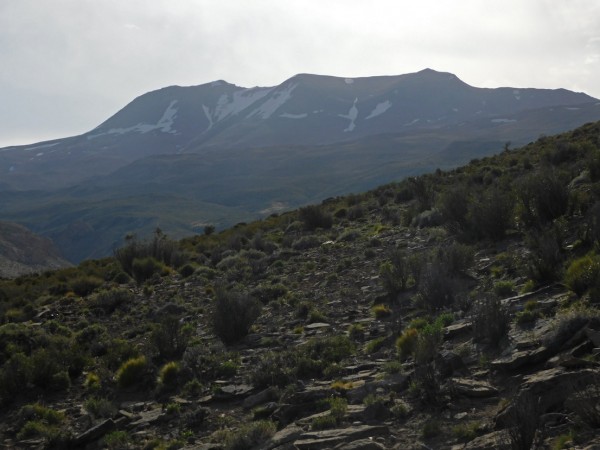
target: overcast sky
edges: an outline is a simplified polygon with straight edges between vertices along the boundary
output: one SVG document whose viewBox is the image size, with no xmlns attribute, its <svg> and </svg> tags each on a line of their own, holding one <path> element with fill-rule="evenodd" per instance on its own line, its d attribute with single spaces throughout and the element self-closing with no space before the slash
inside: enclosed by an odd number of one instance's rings
<svg viewBox="0 0 600 450">
<path fill-rule="evenodd" d="M 245 87 L 277 85 L 299 72 L 350 77 L 403 74 L 428 68 L 454 73 L 465 82 L 476 87 L 512 87 L 567 88 L 600 98 L 600 0 L 207 0 L 0 0 L 0 147 L 75 135 L 91 130 L 142 93 L 170 85 L 196 85 L 220 79 Z"/>
</svg>

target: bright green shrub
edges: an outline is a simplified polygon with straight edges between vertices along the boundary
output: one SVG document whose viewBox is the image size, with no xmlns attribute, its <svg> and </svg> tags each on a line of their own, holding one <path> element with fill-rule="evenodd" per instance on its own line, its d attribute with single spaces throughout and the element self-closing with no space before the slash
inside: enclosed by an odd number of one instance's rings
<svg viewBox="0 0 600 450">
<path fill-rule="evenodd" d="M 571 263 L 567 269 L 564 279 L 565 284 L 574 292 L 580 296 L 590 289 L 597 286 L 600 281 L 600 256 L 593 254 L 589 254 L 581 258 L 575 259 Z"/>
<path fill-rule="evenodd" d="M 141 356 L 136 358 L 131 358 L 121 365 L 116 374 L 116 380 L 119 387 L 124 388 L 130 387 L 137 383 L 145 374 L 148 367 L 148 363 L 145 356 Z"/>
<path fill-rule="evenodd" d="M 176 385 L 179 373 L 180 373 L 180 365 L 175 361 L 171 361 L 162 366 L 159 372 L 159 383 L 166 387 L 172 387 Z"/>
</svg>

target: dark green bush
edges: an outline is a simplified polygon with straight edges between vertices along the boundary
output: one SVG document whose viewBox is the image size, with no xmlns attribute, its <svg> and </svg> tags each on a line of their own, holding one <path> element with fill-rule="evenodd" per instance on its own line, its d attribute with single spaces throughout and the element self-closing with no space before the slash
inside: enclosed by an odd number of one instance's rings
<svg viewBox="0 0 600 450">
<path fill-rule="evenodd" d="M 320 228 L 326 229 L 331 228 L 333 221 L 332 215 L 325 211 L 323 207 L 318 205 L 311 205 L 300 208 L 299 213 L 299 218 L 304 224 L 305 229 L 311 231 Z"/>
<path fill-rule="evenodd" d="M 183 325 L 177 316 L 171 315 L 167 315 L 162 318 L 153 331 L 151 339 L 158 353 L 161 360 L 178 359 L 182 356 L 187 346 L 193 331 L 191 326 Z"/>
<path fill-rule="evenodd" d="M 74 293 L 80 296 L 86 296 L 90 294 L 99 287 L 103 285 L 103 280 L 95 276 L 83 276 L 76 278 L 70 282 L 70 286 Z"/>
<path fill-rule="evenodd" d="M 569 198 L 569 194 L 566 181 L 556 171 L 549 169 L 543 169 L 526 177 L 519 185 L 517 191 L 521 206 L 520 215 L 521 219 L 526 225 L 533 226 L 539 226 L 547 223 L 565 214 L 567 210 Z"/>
<path fill-rule="evenodd" d="M 475 237 L 486 237 L 494 240 L 498 240 L 504 237 L 506 232 L 512 224 L 513 220 L 513 198 L 512 194 L 509 190 L 498 187 L 492 187 L 479 196 L 470 203 L 468 216 L 469 224 L 469 228 Z"/>
<path fill-rule="evenodd" d="M 494 347 L 499 346 L 501 340 L 508 332 L 510 320 L 510 316 L 497 297 L 485 297 L 474 302 L 472 314 L 473 334 L 475 342 L 482 342 Z"/>
<path fill-rule="evenodd" d="M 143 258 L 135 258 L 132 263 L 132 274 L 138 284 L 141 284 L 152 277 L 155 274 L 159 274 L 163 273 L 166 269 L 165 265 L 160 262 L 152 257 L 147 257 Z"/>
<path fill-rule="evenodd" d="M 253 323 L 258 317 L 260 313 L 260 303 L 247 294 L 232 290 L 228 291 L 222 288 L 216 290 L 215 301 L 215 308 L 212 320 L 213 332 L 226 344 L 231 344 L 241 339 L 247 335 Z"/>
</svg>

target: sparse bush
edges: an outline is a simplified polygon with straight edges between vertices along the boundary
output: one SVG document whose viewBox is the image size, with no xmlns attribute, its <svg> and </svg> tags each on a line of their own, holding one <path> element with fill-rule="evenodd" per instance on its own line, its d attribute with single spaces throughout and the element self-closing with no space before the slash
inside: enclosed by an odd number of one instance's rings
<svg viewBox="0 0 600 450">
<path fill-rule="evenodd" d="M 493 346 L 498 346 L 502 338 L 507 334 L 509 327 L 509 322 L 510 318 L 507 312 L 497 297 L 485 297 L 474 302 L 472 315 L 473 333 L 475 341 L 486 343 Z"/>
<path fill-rule="evenodd" d="M 506 232 L 512 224 L 513 220 L 513 198 L 511 192 L 498 187 L 494 187 L 489 189 L 469 204 L 468 221 L 469 219 L 470 229 L 475 236 L 480 236 L 489 238 L 493 240 L 498 240 L 504 237 Z"/>
<path fill-rule="evenodd" d="M 512 449 L 519 450 L 528 450 L 532 448 L 538 448 L 538 444 L 534 442 L 539 425 L 541 410 L 539 403 L 539 398 L 535 397 L 527 391 L 518 396 L 510 407 L 507 419 L 508 423 L 509 441 Z"/>
<path fill-rule="evenodd" d="M 454 283 L 446 271 L 439 262 L 432 262 L 425 265 L 420 275 L 418 287 L 418 299 L 421 304 L 428 309 L 435 310 L 449 306 L 454 302 Z"/>
<path fill-rule="evenodd" d="M 114 288 L 109 290 L 104 290 L 99 292 L 89 299 L 90 305 L 102 309 L 108 314 L 112 313 L 119 307 L 124 304 L 129 304 L 133 299 L 133 294 L 127 289 Z"/>
<path fill-rule="evenodd" d="M 317 247 L 321 245 L 321 240 L 317 236 L 313 235 L 304 236 L 297 239 L 293 241 L 292 246 L 293 249 L 298 251 L 305 250 Z"/>
<path fill-rule="evenodd" d="M 440 249 L 439 259 L 441 260 L 450 274 L 458 274 L 463 273 L 473 265 L 475 252 L 473 247 L 460 243 L 454 242 L 449 245 Z"/>
<path fill-rule="evenodd" d="M 91 397 L 84 402 L 83 406 L 86 411 L 92 415 L 95 419 L 102 418 L 108 418 L 113 416 L 117 411 L 117 409 L 113 403 L 109 400 L 105 398 L 97 397 Z"/>
<path fill-rule="evenodd" d="M 74 293 L 78 295 L 83 297 L 88 295 L 98 288 L 103 285 L 103 280 L 95 276 L 83 276 L 76 278 L 70 282 L 70 286 Z"/>
<path fill-rule="evenodd" d="M 437 207 L 444 219 L 446 226 L 451 230 L 466 228 L 469 200 L 469 193 L 465 186 L 460 185 L 441 194 L 437 203 Z"/>
<path fill-rule="evenodd" d="M 250 450 L 257 447 L 262 443 L 269 439 L 275 432 L 277 428 L 274 422 L 265 420 L 250 423 L 243 426 L 236 432 L 230 431 L 225 434 L 224 439 L 224 450 Z"/>
<path fill-rule="evenodd" d="M 299 218 L 304 224 L 305 230 L 311 231 L 320 228 L 327 229 L 331 228 L 333 221 L 332 215 L 325 211 L 323 207 L 318 205 L 311 205 L 300 208 L 299 213 Z"/>
<path fill-rule="evenodd" d="M 544 169 L 530 175 L 521 182 L 517 190 L 521 206 L 520 215 L 521 219 L 526 225 L 533 226 L 539 226 L 549 222 L 563 215 L 567 211 L 569 195 L 566 183 L 555 171 L 548 169 Z"/>
<path fill-rule="evenodd" d="M 391 298 L 395 299 L 397 295 L 408 287 L 408 281 L 411 274 L 411 268 L 408 259 L 402 250 L 396 249 L 390 254 L 390 260 L 382 264 L 380 268 L 380 276 L 385 289 Z"/>
<path fill-rule="evenodd" d="M 151 278 L 156 274 L 162 274 L 166 272 L 166 266 L 160 262 L 153 257 L 146 257 L 144 258 L 135 258 L 132 263 L 132 274 L 134 278 L 138 284 L 143 284 L 147 280 Z"/>
<path fill-rule="evenodd" d="M 226 344 L 231 344 L 241 339 L 247 335 L 251 326 L 258 317 L 260 313 L 260 303 L 248 295 L 237 291 L 227 291 L 222 288 L 216 290 L 215 299 L 215 309 L 213 314 L 212 323 L 213 329 L 216 335 Z"/>
<path fill-rule="evenodd" d="M 175 267 L 181 266 L 185 262 L 184 257 L 177 247 L 177 243 L 171 240 L 157 227 L 152 238 L 148 240 L 140 241 L 134 236 L 130 236 L 126 237 L 126 245 L 116 250 L 114 255 L 124 271 L 130 275 L 134 276 L 133 269 L 133 263 L 135 259 L 142 259 L 150 257 L 168 266 Z"/>
<path fill-rule="evenodd" d="M 562 232 L 558 226 L 554 226 L 540 233 L 532 233 L 528 235 L 527 240 L 528 245 L 531 251 L 531 254 L 528 259 L 528 270 L 531 278 L 540 282 L 554 281 L 560 278 L 564 256 L 562 246 Z"/>
<path fill-rule="evenodd" d="M 136 358 L 131 358 L 121 365 L 116 374 L 116 380 L 120 388 L 127 388 L 136 384 L 145 374 L 148 368 L 148 364 L 145 356 L 141 356 Z"/>
<path fill-rule="evenodd" d="M 165 315 L 153 331 L 152 336 L 152 341 L 158 351 L 159 355 L 162 360 L 175 359 L 181 358 L 188 344 L 193 328 L 189 325 L 184 325 L 177 316 L 171 315 Z"/>
</svg>

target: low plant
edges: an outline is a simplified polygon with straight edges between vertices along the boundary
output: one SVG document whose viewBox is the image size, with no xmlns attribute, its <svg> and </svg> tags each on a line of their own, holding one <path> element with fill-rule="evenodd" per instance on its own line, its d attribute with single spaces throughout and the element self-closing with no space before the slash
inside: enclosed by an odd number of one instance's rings
<svg viewBox="0 0 600 450">
<path fill-rule="evenodd" d="M 160 385 L 166 388 L 173 388 L 177 383 L 179 374 L 181 370 L 180 364 L 174 360 L 163 365 L 159 371 L 159 376 L 158 381 Z"/>
<path fill-rule="evenodd" d="M 383 319 L 391 316 L 392 315 L 392 311 L 388 305 L 382 304 L 377 304 L 372 307 L 371 310 L 376 319 Z"/>
<path fill-rule="evenodd" d="M 218 288 L 215 294 L 215 307 L 212 319 L 212 324 L 215 334 L 226 344 L 231 344 L 238 341 L 247 335 L 252 325 L 259 315 L 261 310 L 259 302 L 248 295 L 237 291 Z"/>
<path fill-rule="evenodd" d="M 128 388 L 138 383 L 145 373 L 148 367 L 148 363 L 145 356 L 141 356 L 136 358 L 132 358 L 123 363 L 117 372 L 115 377 L 118 385 L 122 388 Z"/>
</svg>

